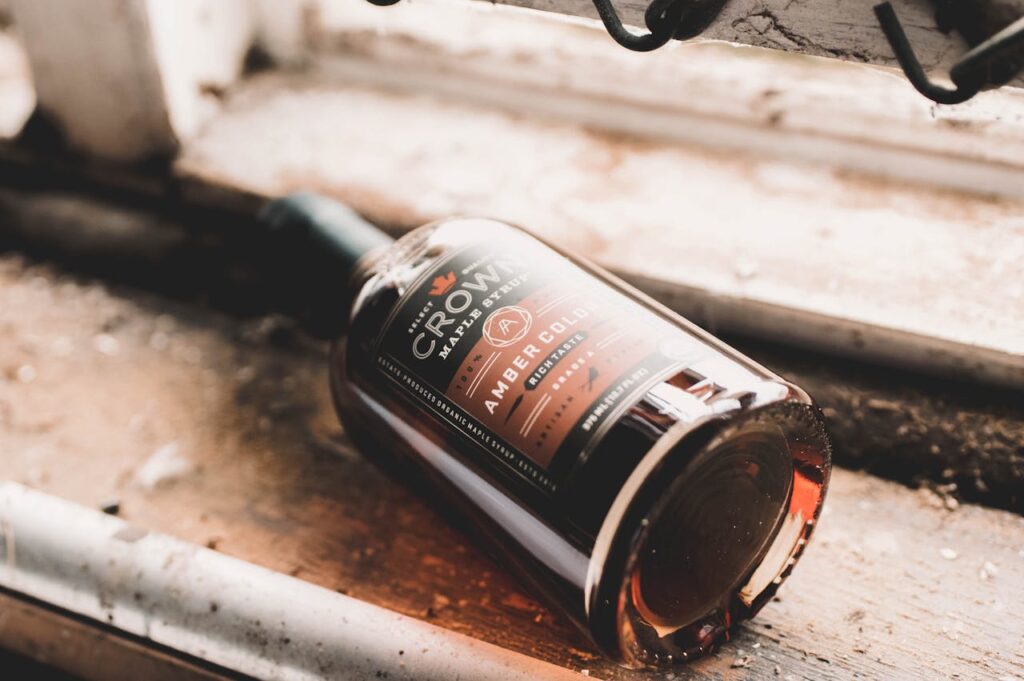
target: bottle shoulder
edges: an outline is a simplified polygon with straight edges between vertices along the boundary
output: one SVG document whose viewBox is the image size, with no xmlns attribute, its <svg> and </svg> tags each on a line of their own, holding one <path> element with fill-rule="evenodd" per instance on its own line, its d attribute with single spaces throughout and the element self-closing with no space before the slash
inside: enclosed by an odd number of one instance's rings
<svg viewBox="0 0 1024 681">
<path fill-rule="evenodd" d="M 383 251 L 373 254 L 361 267 L 352 284 L 354 291 L 351 315 L 354 319 L 371 307 L 378 306 L 383 298 L 394 304 L 422 277 L 434 269 L 443 261 L 466 247 L 509 234 L 524 233 L 520 228 L 494 219 L 455 217 L 429 223 L 408 232 Z"/>
</svg>

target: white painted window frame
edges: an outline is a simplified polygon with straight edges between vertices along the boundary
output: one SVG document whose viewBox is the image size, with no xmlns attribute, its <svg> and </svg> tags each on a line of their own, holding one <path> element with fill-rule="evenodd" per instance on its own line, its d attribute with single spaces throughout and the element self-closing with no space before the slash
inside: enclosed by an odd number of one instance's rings
<svg viewBox="0 0 1024 681">
<path fill-rule="evenodd" d="M 307 2 L 297 0 L 3 0 L 13 18 L 31 67 L 38 106 L 63 132 L 70 146 L 91 156 L 126 162 L 172 155 L 216 110 L 216 93 L 234 82 L 241 74 L 246 54 L 257 43 L 284 62 L 298 58 Z"/>
<path fill-rule="evenodd" d="M 63 130 L 70 145 L 93 156 L 128 162 L 172 154 L 216 112 L 216 94 L 240 76 L 247 51 L 256 44 L 280 63 L 295 64 L 307 57 L 318 35 L 351 35 L 375 20 L 396 44 L 399 39 L 433 45 L 429 58 L 438 73 L 445 72 L 453 54 L 439 39 L 449 27 L 463 25 L 458 13 L 479 17 L 482 3 L 458 0 L 454 3 L 406 2 L 397 7 L 376 8 L 359 0 L 1 0 L 16 21 L 31 64 L 39 106 Z M 872 3 L 838 0 L 729 0 L 719 18 L 706 30 L 703 38 L 892 66 L 894 59 L 871 10 Z M 956 35 L 936 31 L 929 0 L 901 0 L 899 10 L 923 65 L 932 70 L 944 70 L 967 48 Z M 662 55 L 630 55 L 611 43 L 603 34 L 585 49 L 605 51 L 604 62 L 613 64 L 607 89 L 650 111 L 661 105 L 657 98 L 664 93 L 673 107 L 678 103 L 670 84 L 645 78 L 656 98 L 628 92 L 628 80 L 645 59 L 653 72 L 669 61 Z M 557 32 L 572 33 L 565 22 L 509 19 L 506 12 L 496 30 L 482 30 L 494 40 L 483 48 L 499 83 L 518 67 L 505 63 L 504 72 L 497 62 L 512 49 L 501 32 L 513 26 L 511 44 L 522 47 L 515 24 L 530 23 L 555 44 L 566 43 L 578 51 L 582 41 L 557 37 Z M 545 10 L 568 17 L 585 17 L 594 26 L 596 14 L 590 0 L 495 0 L 503 4 Z M 838 119 L 847 126 L 864 108 L 849 100 L 856 97 L 886 105 L 891 88 L 881 87 L 881 98 L 869 81 L 830 91 L 851 113 Z M 585 59 L 573 57 L 573 50 L 555 49 L 563 65 L 547 64 L 549 71 L 566 80 L 576 80 L 575 70 L 587 77 Z M 592 100 L 591 111 L 613 127 L 643 124 L 645 132 L 658 131 L 657 120 L 626 116 L 626 123 L 615 123 L 621 111 L 602 109 Z M 620 0 L 616 4 L 624 21 L 640 26 L 646 0 Z M 828 86 L 842 78 L 857 82 L 871 71 L 853 70 L 843 74 L 813 76 Z M 759 69 L 740 75 L 738 99 L 751 96 Z M 820 110 L 808 100 L 787 105 L 802 108 L 822 120 L 833 115 L 835 107 Z M 679 75 L 680 88 L 702 73 L 684 67 Z M 889 166 L 891 159 L 877 155 L 872 169 Z M 542 60 L 546 46 L 534 42 L 529 48 Z M 725 101 L 712 101 L 724 113 L 733 108 Z M 373 53 L 378 64 L 387 65 L 380 48 Z M 463 37 L 449 32 L 443 39 L 458 43 Z M 819 155 L 836 153 L 827 145 L 816 150 Z M 933 174 L 963 174 L 952 167 Z M 482 22 L 470 20 L 479 32 Z M 702 67 L 715 68 L 707 58 Z M 826 134 L 833 143 L 840 135 Z"/>
</svg>

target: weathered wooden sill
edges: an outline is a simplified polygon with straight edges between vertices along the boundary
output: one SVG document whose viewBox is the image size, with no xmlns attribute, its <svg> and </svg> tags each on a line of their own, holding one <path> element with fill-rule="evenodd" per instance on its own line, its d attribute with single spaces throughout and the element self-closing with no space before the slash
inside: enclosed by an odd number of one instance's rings
<svg viewBox="0 0 1024 681">
<path fill-rule="evenodd" d="M 336 421 L 327 396 L 323 350 L 279 320 L 256 318 L 247 321 L 126 288 L 107 285 L 9 255 L 0 260 L 0 341 L 8 350 L 1 361 L 0 476 L 94 508 L 117 498 L 122 518 L 151 531 L 162 532 L 547 661 L 609 679 L 675 678 L 622 671 L 595 655 L 580 636 L 480 553 L 440 516 L 402 486 L 388 480 L 352 448 Z M 699 678 L 796 678 L 1012 676 L 1023 663 L 1019 622 L 1011 615 L 1024 575 L 1024 518 L 968 505 L 946 507 L 932 495 L 841 469 L 836 471 L 824 518 L 811 548 L 776 602 L 717 655 L 679 672 Z M 154 479 L 153 457 L 175 460 Z"/>
<path fill-rule="evenodd" d="M 761 336 L 741 333 L 706 310 L 706 293 L 686 292 L 663 281 L 640 278 L 636 282 L 671 306 L 702 322 L 756 359 L 807 388 L 825 410 L 835 442 L 837 463 L 915 486 L 923 485 L 939 492 L 938 505 L 969 501 L 1020 511 L 1024 510 L 1024 462 L 1020 456 L 1024 435 L 1024 413 L 1018 392 L 971 382 L 949 380 L 803 348 Z M 244 319 L 272 312 L 294 313 L 293 301 L 283 300 L 272 272 L 262 268 L 251 220 L 262 199 L 233 190 L 218 190 L 208 206 L 179 204 L 174 190 L 169 200 L 128 185 L 107 193 L 107 203 L 77 192 L 101 190 L 94 184 L 83 184 L 81 177 L 54 176 L 47 171 L 45 182 L 55 185 L 70 181 L 79 188 L 0 190 L 0 248 L 12 249 L 59 264 L 70 272 L 147 289 L 179 300 L 199 301 Z M 40 180 L 24 167 L 17 180 L 32 186 Z M 755 318 L 761 313 L 755 305 L 748 313 Z"/>
<path fill-rule="evenodd" d="M 94 508 L 116 497 L 126 520 L 556 664 L 611 679 L 656 678 L 615 669 L 409 491 L 385 479 L 349 443 L 335 421 L 326 394 L 323 348 L 273 312 L 265 277 L 245 256 L 253 216 L 264 199 L 300 187 L 337 195 L 396 233 L 448 213 L 477 213 L 510 219 L 603 263 L 810 389 L 830 419 L 840 464 L 923 487 L 917 491 L 850 470 L 837 470 L 820 533 L 780 597 L 723 652 L 680 673 L 705 678 L 808 678 L 1014 675 L 1023 663 L 1020 624 L 1011 616 L 1024 576 L 1021 517 L 961 501 L 1022 510 L 1024 338 L 1015 266 L 1024 256 L 1024 205 L 1012 181 L 1023 169 L 1010 153 L 1024 138 L 1013 124 L 996 125 L 1005 142 L 969 150 L 956 123 L 912 140 L 908 154 L 992 173 L 969 177 L 957 191 L 823 165 L 820 158 L 776 158 L 698 143 L 701 130 L 754 130 L 750 139 L 768 140 L 774 132 L 756 129 L 778 113 L 755 107 L 725 128 L 678 99 L 661 123 L 683 120 L 697 128 L 667 140 L 552 117 L 555 111 L 438 99 L 396 80 L 387 90 L 368 88 L 358 76 L 381 46 L 370 39 L 359 53 L 302 74 L 262 73 L 226 95 L 223 113 L 170 164 L 106 166 L 66 155 L 55 138 L 37 134 L 0 149 L 0 248 L 29 255 L 0 258 L 0 449 L 0 475 Z M 143 471 L 150 458 L 168 450 L 184 461 L 179 473 L 151 487 Z M 771 124 L 809 148 L 829 131 L 796 121 Z M 988 177 L 1002 178 L 1002 197 L 972 191 Z M 391 56 L 400 65 L 417 49 Z M 800 91 L 784 111 L 799 109 Z"/>
</svg>

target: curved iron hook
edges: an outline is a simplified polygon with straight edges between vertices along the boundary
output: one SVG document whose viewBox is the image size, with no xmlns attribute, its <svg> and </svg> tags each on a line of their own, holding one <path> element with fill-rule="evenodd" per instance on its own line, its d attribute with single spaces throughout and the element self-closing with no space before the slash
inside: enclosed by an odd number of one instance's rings
<svg viewBox="0 0 1024 681">
<path fill-rule="evenodd" d="M 955 90 L 932 81 L 921 65 L 890 2 L 884 2 L 873 7 L 875 14 L 901 67 L 911 84 L 923 95 L 940 104 L 957 104 L 968 100 L 981 90 L 982 83 L 978 82 L 954 81 Z"/>
<path fill-rule="evenodd" d="M 640 35 L 632 33 L 623 24 L 611 0 L 592 0 L 600 18 L 609 34 L 618 44 L 631 50 L 645 52 L 660 48 L 673 38 L 686 39 L 699 35 L 717 17 L 727 0 L 653 0 L 645 12 L 644 19 L 649 33 Z M 366 0 L 372 4 L 378 6 L 390 6 L 396 4 L 401 0 Z"/>
<path fill-rule="evenodd" d="M 875 7 L 875 13 L 905 74 L 917 90 L 934 101 L 944 104 L 954 104 L 966 101 L 982 90 L 1008 83 L 1024 66 L 1024 17 L 1019 18 L 978 44 L 958 61 L 950 70 L 949 75 L 956 89 L 950 89 L 931 81 L 919 63 L 896 15 L 890 3 L 886 2 Z M 949 29 L 948 20 L 944 26 L 940 14 L 940 28 Z"/>
<path fill-rule="evenodd" d="M 634 34 L 625 27 L 610 0 L 592 0 L 601 20 L 611 37 L 620 45 L 634 51 L 647 52 L 661 47 L 673 38 L 685 12 L 687 0 L 654 0 L 645 12 L 645 22 L 650 33 L 641 35 Z"/>
</svg>

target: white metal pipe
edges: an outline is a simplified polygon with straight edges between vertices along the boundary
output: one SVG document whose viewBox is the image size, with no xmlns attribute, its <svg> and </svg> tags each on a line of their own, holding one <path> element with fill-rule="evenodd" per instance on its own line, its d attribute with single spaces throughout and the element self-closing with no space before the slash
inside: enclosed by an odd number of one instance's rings
<svg viewBox="0 0 1024 681">
<path fill-rule="evenodd" d="M 580 679 L 574 672 L 461 635 L 213 551 L 130 525 L 122 520 L 12 482 L 0 482 L 0 586 L 246 676 L 287 681 L 382 678 L 449 681 L 458 678 L 485 681 L 523 681 L 537 679 Z"/>
</svg>

